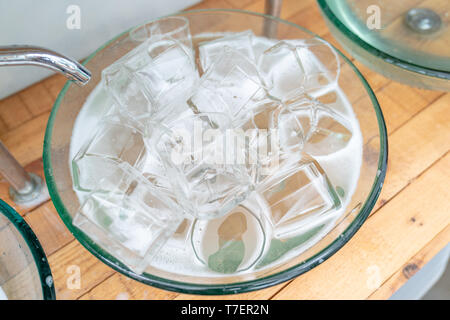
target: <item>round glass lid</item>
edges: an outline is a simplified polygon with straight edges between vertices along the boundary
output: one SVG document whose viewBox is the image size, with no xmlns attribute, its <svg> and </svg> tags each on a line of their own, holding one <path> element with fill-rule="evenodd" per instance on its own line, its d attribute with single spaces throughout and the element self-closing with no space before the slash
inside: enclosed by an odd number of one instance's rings
<svg viewBox="0 0 450 320">
<path fill-rule="evenodd" d="M 397 77 L 379 66 L 374 69 L 397 80 L 430 88 L 448 90 L 450 77 L 450 0 L 413 0 L 393 1 L 381 0 L 376 2 L 369 0 L 317 0 L 327 20 L 331 23 L 335 35 L 358 59 L 362 53 L 345 42 L 349 40 L 373 56 L 380 58 L 388 63 L 415 73 L 417 77 L 424 77 L 428 76 L 444 80 L 446 85 L 421 84 L 411 80 L 405 75 Z M 369 62 L 369 66 L 375 67 L 374 62 Z"/>
</svg>

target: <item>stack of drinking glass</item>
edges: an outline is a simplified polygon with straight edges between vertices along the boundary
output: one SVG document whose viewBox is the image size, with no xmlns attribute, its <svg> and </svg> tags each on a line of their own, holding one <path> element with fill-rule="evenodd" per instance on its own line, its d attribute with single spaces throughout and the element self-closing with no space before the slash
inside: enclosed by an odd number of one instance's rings
<svg viewBox="0 0 450 320">
<path fill-rule="evenodd" d="M 280 41 L 269 39 L 262 46 L 251 31 L 216 34 L 213 40 L 201 41 L 201 37 L 191 37 L 187 27 L 177 33 L 164 31 L 160 21 L 146 25 L 147 35 L 139 45 L 104 70 L 101 84 L 115 102 L 101 119 L 96 131 L 77 153 L 72 162 L 74 189 L 89 193 L 72 222 L 106 251 L 138 274 L 144 272 L 160 250 L 172 240 L 181 237 L 184 245 L 191 249 L 200 262 L 213 271 L 228 273 L 245 271 L 262 262 L 271 239 L 286 239 L 296 235 L 316 221 L 327 217 L 341 207 L 341 200 L 315 157 L 334 152 L 346 146 L 352 135 L 349 123 L 331 108 L 313 98 L 316 93 L 336 85 L 339 74 L 339 60 L 333 48 L 321 39 L 290 40 Z M 253 229 L 253 236 L 243 237 L 244 230 Z M 214 243 L 215 248 L 207 249 L 205 242 Z M 245 246 L 246 254 L 234 254 Z"/>
</svg>

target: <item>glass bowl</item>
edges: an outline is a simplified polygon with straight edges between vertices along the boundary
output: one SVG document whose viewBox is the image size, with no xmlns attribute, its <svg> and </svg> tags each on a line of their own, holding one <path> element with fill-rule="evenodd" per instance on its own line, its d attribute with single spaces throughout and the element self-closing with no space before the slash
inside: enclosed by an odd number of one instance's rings
<svg viewBox="0 0 450 320">
<path fill-rule="evenodd" d="M 75 120 L 87 98 L 101 80 L 101 71 L 140 43 L 135 40 L 138 28 L 131 31 L 127 31 L 107 43 L 87 58 L 84 64 L 92 73 L 92 79 L 85 87 L 79 87 L 68 82 L 62 90 L 54 106 L 48 123 L 44 145 L 44 164 L 46 180 L 52 200 L 63 221 L 81 244 L 100 260 L 117 271 L 140 282 L 164 289 L 183 293 L 206 294 L 226 294 L 246 292 L 265 288 L 292 279 L 322 263 L 336 252 L 352 237 L 369 215 L 379 195 L 385 175 L 387 159 L 387 137 L 384 119 L 376 98 L 366 81 L 350 60 L 341 54 L 339 56 L 341 71 L 339 86 L 352 104 L 361 129 L 363 149 L 360 175 L 355 191 L 346 208 L 346 212 L 329 232 L 319 241 L 301 254 L 292 258 L 281 265 L 270 267 L 244 274 L 217 276 L 189 276 L 151 267 L 143 274 L 137 274 L 131 271 L 116 259 L 102 249 L 72 225 L 72 219 L 80 205 L 78 198 L 73 188 L 70 164 L 70 143 Z M 271 16 L 239 10 L 229 10 L 216 9 L 184 12 L 172 15 L 188 19 L 194 43 L 197 35 L 214 32 L 239 32 L 251 29 L 256 36 L 267 35 L 268 29 L 273 39 L 301 39 L 315 37 L 313 33 L 297 25 Z M 324 102 L 333 103 L 338 98 L 332 93 L 319 98 Z"/>
<path fill-rule="evenodd" d="M 51 271 L 45 254 L 36 236 L 28 225 L 20 215 L 4 201 L 0 200 L 0 300 L 6 297 L 11 300 L 55 300 L 55 291 Z"/>
<path fill-rule="evenodd" d="M 385 0 L 376 2 L 368 0 L 318 0 L 319 7 L 333 35 L 343 46 L 352 55 L 370 68 L 396 81 L 421 88 L 448 91 L 450 90 L 450 52 L 449 48 L 450 28 L 450 3 L 446 1 L 427 1 L 407 0 L 394 2 Z"/>
</svg>

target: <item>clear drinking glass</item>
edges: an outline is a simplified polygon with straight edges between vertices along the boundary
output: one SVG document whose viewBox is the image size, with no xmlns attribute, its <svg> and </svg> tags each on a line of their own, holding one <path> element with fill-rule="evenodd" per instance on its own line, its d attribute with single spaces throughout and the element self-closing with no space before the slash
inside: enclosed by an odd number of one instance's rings
<svg viewBox="0 0 450 320">
<path fill-rule="evenodd" d="M 134 28 L 128 33 L 131 39 L 138 42 L 142 42 L 146 40 L 152 36 L 160 36 L 163 38 L 169 38 L 178 40 L 185 44 L 190 43 L 189 30 L 189 21 L 186 17 L 178 16 L 171 16 L 163 18 L 153 21 L 151 21 L 143 25 Z"/>
<path fill-rule="evenodd" d="M 379 195 L 386 171 L 387 157 L 387 137 L 384 119 L 376 98 L 366 81 L 350 60 L 339 53 L 340 75 L 338 84 L 352 105 L 361 130 L 363 148 L 362 153 L 362 163 L 356 189 L 343 215 L 323 238 L 305 251 L 276 266 L 268 266 L 246 273 L 228 274 L 209 276 L 205 275 L 191 276 L 154 267 L 147 268 L 145 273 L 138 274 L 130 270 L 73 226 L 72 220 L 80 206 L 80 202 L 73 188 L 70 164 L 70 148 L 72 132 L 76 118 L 89 95 L 100 82 L 102 70 L 141 43 L 134 40 L 135 36 L 127 31 L 108 42 L 87 58 L 84 64 L 92 73 L 92 79 L 86 86 L 80 87 L 67 83 L 61 92 L 54 106 L 48 124 L 44 145 L 44 164 L 47 183 L 54 204 L 63 221 L 81 244 L 102 261 L 124 275 L 146 284 L 172 291 L 201 294 L 227 294 L 251 291 L 275 285 L 298 276 L 313 268 L 334 254 L 352 237 L 369 215 Z M 188 21 L 194 49 L 198 51 L 198 43 L 214 39 L 214 33 L 221 35 L 232 32 L 236 33 L 251 30 L 255 36 L 264 36 L 264 26 L 268 24 L 276 26 L 277 32 L 272 36 L 276 39 L 313 39 L 315 35 L 302 27 L 277 18 L 261 14 L 238 10 L 198 10 L 175 14 L 172 17 Z M 323 103 L 339 105 L 339 96 L 333 92 L 319 98 Z M 292 240 L 299 242 L 304 241 L 304 237 Z M 168 17 L 151 22 L 162 21 Z M 286 246 L 295 245 L 289 242 Z"/>
<path fill-rule="evenodd" d="M 11 300 L 55 300 L 55 290 L 51 271 L 45 254 L 36 236 L 28 225 L 20 215 L 4 201 L 0 200 L 0 290 L 0 300 L 3 292 Z"/>
</svg>

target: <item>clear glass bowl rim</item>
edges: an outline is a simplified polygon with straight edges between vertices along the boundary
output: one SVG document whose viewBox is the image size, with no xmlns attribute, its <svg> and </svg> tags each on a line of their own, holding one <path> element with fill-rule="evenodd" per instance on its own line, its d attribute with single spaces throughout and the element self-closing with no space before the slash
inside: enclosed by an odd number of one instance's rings
<svg viewBox="0 0 450 320">
<path fill-rule="evenodd" d="M 450 80 L 450 72 L 430 68 L 409 62 L 398 58 L 376 48 L 363 40 L 350 30 L 346 25 L 341 22 L 328 5 L 326 0 L 317 0 L 319 7 L 330 23 L 331 23 L 351 41 L 372 55 L 379 58 L 388 63 L 411 72 L 417 73 L 419 75 L 424 75 L 446 80 Z"/>
<path fill-rule="evenodd" d="M 377 117 L 380 139 L 380 153 L 378 161 L 378 175 L 376 176 L 369 195 L 365 201 L 359 213 L 343 233 L 323 250 L 301 263 L 280 272 L 264 277 L 248 281 L 222 284 L 203 284 L 189 283 L 162 278 L 151 274 L 139 275 L 131 271 L 85 236 L 70 223 L 72 219 L 59 196 L 51 165 L 51 144 L 54 121 L 61 102 L 71 83 L 67 82 L 59 94 L 50 115 L 45 133 L 43 159 L 45 176 L 50 195 L 57 210 L 62 220 L 75 237 L 87 250 L 104 263 L 122 274 L 142 283 L 166 290 L 189 294 L 220 295 L 241 293 L 263 289 L 292 279 L 310 270 L 336 253 L 357 231 L 368 217 L 378 198 L 386 174 L 388 149 L 387 140 L 387 133 L 384 118 L 376 96 L 363 76 L 348 58 L 335 48 L 345 62 L 350 65 L 363 84 L 372 103 Z M 267 19 L 271 19 L 298 29 L 313 36 L 321 38 L 308 30 L 291 22 L 270 15 L 237 9 L 200 9 L 180 12 L 150 20 L 148 23 L 164 18 L 181 15 L 203 13 L 237 13 L 257 16 Z M 117 39 L 139 26 L 135 26 L 112 39 L 99 48 L 83 61 L 84 65 L 100 51 Z"/>
<path fill-rule="evenodd" d="M 51 270 L 45 253 L 37 237 L 31 228 L 21 216 L 11 207 L 7 203 L 0 199 L 0 211 L 14 226 L 19 232 L 25 241 L 32 255 L 39 274 L 42 291 L 43 300 L 55 300 L 56 297 Z M 52 283 L 48 283 L 48 279 L 52 279 Z"/>
</svg>

